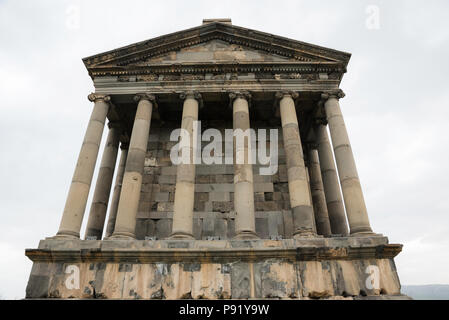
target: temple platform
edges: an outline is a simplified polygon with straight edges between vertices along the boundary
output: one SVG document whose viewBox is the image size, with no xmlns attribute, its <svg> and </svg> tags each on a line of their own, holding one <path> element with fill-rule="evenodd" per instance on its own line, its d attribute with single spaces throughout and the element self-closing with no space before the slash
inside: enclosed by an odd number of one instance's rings
<svg viewBox="0 0 449 320">
<path fill-rule="evenodd" d="M 316 237 L 296 239 L 274 240 L 104 240 L 55 239 L 50 238 L 40 241 L 38 249 L 26 249 L 26 256 L 34 262 L 26 292 L 26 298 L 129 299 L 400 299 L 408 297 L 401 294 L 399 280 L 393 258 L 402 250 L 402 244 L 388 244 L 387 237 L 376 235 L 359 237 Z"/>
</svg>

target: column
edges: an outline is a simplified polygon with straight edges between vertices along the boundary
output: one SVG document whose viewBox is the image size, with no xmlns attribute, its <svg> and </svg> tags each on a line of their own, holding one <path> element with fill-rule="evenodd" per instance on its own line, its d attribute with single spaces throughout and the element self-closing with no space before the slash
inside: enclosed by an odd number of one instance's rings
<svg viewBox="0 0 449 320">
<path fill-rule="evenodd" d="M 197 141 L 196 129 L 194 132 L 194 127 L 195 123 L 198 119 L 199 99 L 201 99 L 201 94 L 190 92 L 185 94 L 181 94 L 181 99 L 184 99 L 181 128 L 189 136 L 185 136 L 181 139 L 188 139 L 188 141 L 182 140 L 180 144 L 181 148 L 181 153 L 188 154 L 188 159 L 187 163 L 182 162 L 177 165 L 177 172 L 175 194 L 172 232 L 171 239 L 194 239 L 193 234 L 193 211 L 194 207 L 195 167 L 194 158 L 197 145 Z"/>
<path fill-rule="evenodd" d="M 320 120 L 318 120 L 314 130 L 318 147 L 318 152 L 325 197 L 327 205 L 332 234 L 337 234 L 345 236 L 348 234 L 348 229 L 345 212 L 342 199 L 339 181 L 334 161 L 333 153 L 325 124 Z"/>
<path fill-rule="evenodd" d="M 140 197 L 144 164 L 149 136 L 150 126 L 153 107 L 155 100 L 153 95 L 144 93 L 135 95 L 135 100 L 138 104 L 129 146 L 119 203 L 118 208 L 116 222 L 113 234 L 110 238 L 120 238 L 131 239 L 135 238 L 135 232 L 136 218 Z"/>
<path fill-rule="evenodd" d="M 318 152 L 315 145 L 310 144 L 308 148 L 309 169 L 310 175 L 310 184 L 312 196 L 312 201 L 314 209 L 315 219 L 317 232 L 319 235 L 330 236 L 331 234 L 331 230 L 324 190 L 319 161 Z"/>
<path fill-rule="evenodd" d="M 112 197 L 107 226 L 106 230 L 105 239 L 111 236 L 114 230 L 117 214 L 118 207 L 120 196 L 125 168 L 126 161 L 128 150 L 128 143 L 121 143 L 121 152 L 119 164 L 116 176 L 116 179 Z"/>
<path fill-rule="evenodd" d="M 311 236 L 315 235 L 314 228 L 314 218 L 312 206 L 308 189 L 307 177 L 307 173 L 305 169 L 304 158 L 294 100 L 292 99 L 297 97 L 297 93 L 291 92 L 277 92 L 276 97 L 281 100 L 279 101 L 284 147 L 286 155 L 288 180 L 289 194 L 293 217 L 294 229 L 294 237 Z"/>
<path fill-rule="evenodd" d="M 357 171 L 354 158 L 346 128 L 341 111 L 338 99 L 344 97 L 344 94 L 340 89 L 339 91 L 323 94 L 324 106 L 327 117 L 339 175 L 351 234 L 356 234 L 365 233 L 372 234 L 365 203 Z"/>
<path fill-rule="evenodd" d="M 86 206 L 91 183 L 94 171 L 105 123 L 106 117 L 109 110 L 109 105 L 110 97 L 92 93 L 87 98 L 92 102 L 94 102 L 94 106 L 84 138 L 77 162 L 71 185 L 69 191 L 57 236 L 66 237 L 75 237 L 79 238 L 81 226 Z"/>
<path fill-rule="evenodd" d="M 249 115 L 249 108 L 248 101 L 251 95 L 247 92 L 234 92 L 229 94 L 233 108 L 233 123 L 234 135 L 233 139 L 234 159 L 234 196 L 235 228 L 235 239 L 254 239 L 258 238 L 255 227 L 255 218 L 254 195 L 253 176 L 251 156 L 251 141 Z"/>
<path fill-rule="evenodd" d="M 87 225 L 86 238 L 94 237 L 99 240 L 102 236 L 104 225 L 110 194 L 118 150 L 120 131 L 118 123 L 113 123 L 109 122 L 108 124 L 109 130 L 102 158 L 90 211 Z"/>
</svg>

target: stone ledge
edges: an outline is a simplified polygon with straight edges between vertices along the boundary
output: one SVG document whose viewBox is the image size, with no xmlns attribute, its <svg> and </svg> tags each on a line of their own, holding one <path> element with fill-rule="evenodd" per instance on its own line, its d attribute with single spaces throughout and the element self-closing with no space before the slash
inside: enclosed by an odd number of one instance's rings
<svg viewBox="0 0 449 320">
<path fill-rule="evenodd" d="M 40 241 L 39 249 L 26 249 L 26 257 L 35 262 L 105 262 L 160 263 L 194 262 L 209 263 L 243 261 L 258 261 L 270 259 L 289 261 L 355 260 L 360 259 L 391 259 L 401 252 L 403 246 L 399 244 L 387 244 L 386 237 L 378 237 L 360 238 L 356 241 L 349 242 L 350 237 L 346 237 L 344 242 L 333 239 L 324 239 L 316 238 L 295 240 L 293 239 L 276 241 L 272 240 L 228 241 L 195 241 L 173 240 L 146 241 L 142 240 L 113 240 L 97 241 L 75 240 L 58 240 L 52 239 Z"/>
</svg>

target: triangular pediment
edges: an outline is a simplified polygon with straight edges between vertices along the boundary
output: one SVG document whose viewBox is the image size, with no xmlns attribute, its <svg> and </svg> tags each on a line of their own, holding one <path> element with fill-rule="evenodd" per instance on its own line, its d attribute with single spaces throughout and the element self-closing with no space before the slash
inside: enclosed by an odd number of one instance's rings
<svg viewBox="0 0 449 320">
<path fill-rule="evenodd" d="M 164 65 L 221 64 L 271 64 L 314 64 L 334 66 L 345 69 L 351 54 L 306 43 L 232 25 L 218 22 L 214 22 L 193 28 L 162 36 L 96 55 L 83 59 L 84 63 L 89 71 L 96 70 L 107 70 L 118 69 L 122 71 L 138 68 Z"/>
<path fill-rule="evenodd" d="M 243 63 L 272 62 L 293 62 L 297 61 L 295 58 L 282 56 L 277 54 L 272 54 L 260 49 L 255 49 L 236 44 L 229 43 L 219 39 L 215 39 L 209 41 L 172 51 L 168 53 L 157 56 L 151 57 L 141 62 L 136 62 L 131 64 L 138 66 L 142 66 L 156 64 L 172 64 L 195 63 L 230 63 L 234 62 Z"/>
</svg>

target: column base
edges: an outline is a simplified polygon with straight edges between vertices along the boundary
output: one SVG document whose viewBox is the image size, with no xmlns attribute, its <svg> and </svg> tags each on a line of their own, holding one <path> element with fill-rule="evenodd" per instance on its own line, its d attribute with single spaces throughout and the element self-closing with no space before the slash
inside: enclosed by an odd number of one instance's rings
<svg viewBox="0 0 449 320">
<path fill-rule="evenodd" d="M 312 231 L 308 230 L 298 230 L 293 233 L 293 237 L 294 239 L 305 238 L 309 238 L 324 237 L 316 233 Z"/>
<path fill-rule="evenodd" d="M 108 240 L 135 240 L 135 236 L 133 233 L 123 232 L 119 232 L 117 233 L 112 233 L 114 234 L 106 239 Z M 106 240 L 105 238 L 104 240 Z"/>
<path fill-rule="evenodd" d="M 194 236 L 192 234 L 186 233 L 176 232 L 169 236 L 167 239 L 172 240 L 195 240 Z"/>
<path fill-rule="evenodd" d="M 233 239 L 236 240 L 246 240 L 259 239 L 259 238 L 255 232 L 251 231 L 241 231 L 235 235 Z"/>
<path fill-rule="evenodd" d="M 350 237 L 369 237 L 378 236 L 380 237 L 384 235 L 377 233 L 376 233 L 372 231 L 359 231 L 361 232 L 352 233 L 351 232 Z"/>
<path fill-rule="evenodd" d="M 60 231 L 54 236 L 50 238 L 57 239 L 80 239 L 80 234 L 76 232 L 68 231 Z"/>
</svg>

